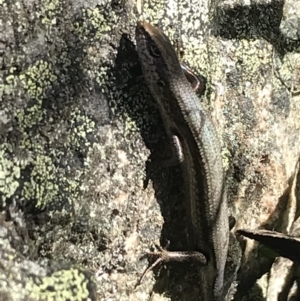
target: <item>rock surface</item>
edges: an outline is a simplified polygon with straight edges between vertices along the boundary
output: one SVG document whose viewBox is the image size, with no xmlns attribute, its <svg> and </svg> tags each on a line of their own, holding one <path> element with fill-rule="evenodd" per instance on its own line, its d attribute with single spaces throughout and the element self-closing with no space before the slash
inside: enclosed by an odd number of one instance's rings
<svg viewBox="0 0 300 301">
<path fill-rule="evenodd" d="M 300 149 L 300 1 L 259 0 L 191 1 L 116 0 L 80 1 L 46 0 L 17 1 L 1 0 L 0 5 L 0 142 L 0 300 L 175 300 L 194 300 L 200 285 L 193 283 L 192 268 L 173 264 L 149 274 L 141 286 L 133 288 L 148 261 L 138 259 L 158 243 L 165 245 L 170 240 L 170 250 L 184 250 L 186 242 L 182 181 L 179 167 L 163 168 L 156 160 L 170 151 L 159 114 L 142 77 L 135 47 L 134 29 L 137 20 L 142 19 L 161 27 L 180 49 L 185 62 L 197 73 L 203 75 L 207 80 L 205 96 L 200 101 L 210 111 L 222 141 L 231 211 L 237 220 L 236 228 L 265 228 L 287 233 L 297 215 L 300 183 L 291 191 Z M 273 259 L 262 256 L 251 241 L 242 241 L 244 256 L 238 278 L 236 300 L 264 300 L 267 290 L 267 277 L 262 277 L 271 267 Z"/>
</svg>

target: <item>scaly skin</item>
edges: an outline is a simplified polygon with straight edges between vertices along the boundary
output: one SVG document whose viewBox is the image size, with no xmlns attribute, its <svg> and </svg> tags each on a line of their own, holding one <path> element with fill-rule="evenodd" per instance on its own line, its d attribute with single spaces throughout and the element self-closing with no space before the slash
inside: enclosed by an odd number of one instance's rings
<svg viewBox="0 0 300 301">
<path fill-rule="evenodd" d="M 136 32 L 137 49 L 145 79 L 150 90 L 158 105 L 168 135 L 175 145 L 182 170 L 185 184 L 186 205 L 189 222 L 188 232 L 191 250 L 199 251 L 205 254 L 208 260 L 207 265 L 200 268 L 200 293 L 199 300 L 205 301 L 218 300 L 223 300 L 226 292 L 223 293 L 224 273 L 228 250 L 229 238 L 228 212 L 223 168 L 220 147 L 213 123 L 201 105 L 197 96 L 185 77 L 176 54 L 167 36 L 159 29 L 142 21 L 137 23 Z"/>
</svg>

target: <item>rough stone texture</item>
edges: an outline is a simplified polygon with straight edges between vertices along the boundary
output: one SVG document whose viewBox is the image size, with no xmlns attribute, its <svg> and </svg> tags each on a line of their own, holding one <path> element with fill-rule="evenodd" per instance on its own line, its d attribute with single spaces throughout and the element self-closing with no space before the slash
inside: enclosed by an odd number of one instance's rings
<svg viewBox="0 0 300 301">
<path fill-rule="evenodd" d="M 164 245 L 170 240 L 170 249 L 184 250 L 186 241 L 181 173 L 178 167 L 163 168 L 159 161 L 169 150 L 160 118 L 143 80 L 134 45 L 134 30 L 137 19 L 144 19 L 163 28 L 183 55 L 183 59 L 196 73 L 204 75 L 207 80 L 205 97 L 200 101 L 210 110 L 223 143 L 224 165 L 228 172 L 228 185 L 231 210 L 237 221 L 236 227 L 254 228 L 261 227 L 285 232 L 290 201 L 289 195 L 300 148 L 300 1 L 242 1 L 168 0 L 107 1 L 38 0 L 24 1 L 0 0 L 0 196 L 1 221 L 0 228 L 1 265 L 0 300 L 95 300 L 94 289 L 87 271 L 95 275 L 98 300 L 194 300 L 200 285 L 193 283 L 193 270 L 200 267 L 173 264 L 149 274 L 141 286 L 133 288 L 148 261 L 138 259 L 156 243 Z M 243 242 L 244 257 L 238 277 L 236 300 L 263 300 L 267 285 L 267 277 L 262 277 L 270 268 L 273 260 L 259 254 L 252 242 Z M 69 278 L 74 276 L 74 287 L 70 288 Z M 83 295 L 77 294 L 75 288 L 82 289 Z M 52 283 L 45 288 L 45 281 Z M 10 291 L 7 287 L 19 288 Z"/>
<path fill-rule="evenodd" d="M 96 287 L 91 274 L 84 269 L 73 264 L 59 263 L 53 263 L 47 267 L 41 267 L 38 263 L 28 260 L 19 253 L 25 253 L 26 248 L 30 253 L 30 246 L 24 243 L 25 234 L 22 238 L 20 229 L 24 228 L 23 221 L 23 217 L 21 211 L 13 212 L 14 209 L 11 205 L 10 210 L 11 216 L 13 221 L 5 222 L 5 215 L 0 214 L 0 263 L 1 267 L 0 280 L 0 300 L 6 301 L 41 300 L 56 300 L 60 301 L 67 300 L 73 301 L 80 300 L 85 301 L 92 300 L 96 300 Z M 26 233 L 25 229 L 22 234 Z"/>
</svg>

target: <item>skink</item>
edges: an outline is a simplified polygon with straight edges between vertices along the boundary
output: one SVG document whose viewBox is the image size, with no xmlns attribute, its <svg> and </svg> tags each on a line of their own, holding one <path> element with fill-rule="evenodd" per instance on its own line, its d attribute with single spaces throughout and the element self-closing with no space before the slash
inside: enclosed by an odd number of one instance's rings
<svg viewBox="0 0 300 301">
<path fill-rule="evenodd" d="M 200 267 L 200 293 L 199 300 L 205 301 L 218 300 L 223 300 L 225 292 L 223 292 L 224 274 L 229 242 L 229 234 L 228 213 L 225 184 L 225 179 L 219 142 L 213 123 L 207 113 L 202 107 L 196 94 L 184 74 L 177 56 L 168 37 L 159 29 L 143 21 L 137 23 L 136 31 L 137 51 L 147 85 L 157 104 L 167 133 L 176 150 L 176 154 L 179 160 L 183 174 L 185 189 L 186 205 L 189 223 L 188 227 L 189 249 L 201 252 L 207 257 L 207 264 Z"/>
</svg>

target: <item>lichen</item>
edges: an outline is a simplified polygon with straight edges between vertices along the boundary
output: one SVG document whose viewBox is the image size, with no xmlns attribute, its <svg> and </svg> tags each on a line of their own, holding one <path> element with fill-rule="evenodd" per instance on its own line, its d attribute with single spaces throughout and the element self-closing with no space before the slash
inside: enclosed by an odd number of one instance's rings
<svg viewBox="0 0 300 301">
<path fill-rule="evenodd" d="M 83 300 L 92 300 L 88 286 L 90 284 L 83 271 L 77 268 L 71 268 L 69 269 L 61 270 L 53 273 L 49 276 L 46 276 L 42 278 L 32 278 L 27 281 L 25 286 L 26 294 L 34 300 L 39 300 L 41 299 L 49 301 L 61 301 L 68 300 L 72 301 Z"/>
<path fill-rule="evenodd" d="M 299 139 L 299 104 L 294 97 L 299 89 L 299 82 L 297 44 L 289 46 L 294 52 L 282 51 L 276 42 L 280 13 L 280 1 L 251 1 L 251 5 L 241 5 L 240 1 L 138 1 L 140 14 L 136 14 L 134 1 L 115 1 L 103 0 L 96 2 L 50 0 L 31 2 L 0 1 L 1 24 L 5 29 L 5 35 L 0 37 L 3 56 L 1 63 L 6 72 L 0 75 L 1 108 L 0 113 L 0 187 L 2 206 L 6 208 L 15 203 L 23 209 L 26 228 L 34 240 L 24 253 L 37 255 L 39 260 L 47 258 L 77 261 L 96 272 L 100 299 L 114 298 L 121 300 L 148 299 L 154 280 L 150 273 L 143 288 L 133 289 L 137 279 L 146 263 L 138 260 L 154 242 L 170 240 L 172 247 L 184 248 L 186 237 L 182 216 L 183 191 L 180 181 L 180 168 L 166 168 L 153 164 L 158 147 L 164 148 L 165 133 L 162 121 L 142 77 L 134 43 L 134 27 L 137 19 L 143 19 L 162 28 L 176 48 L 178 42 L 184 51 L 183 59 L 196 72 L 207 77 L 207 94 L 198 102 L 207 108 L 222 138 L 224 163 L 228 172 L 229 198 L 234 213 L 243 213 L 238 221 L 248 218 L 245 223 L 259 224 L 259 212 L 270 212 L 276 201 L 268 206 L 266 199 L 277 200 L 291 172 Z M 15 301 L 26 292 L 31 299 L 53 299 L 55 290 L 57 300 L 75 296 L 71 293 L 77 291 L 83 299 L 88 298 L 85 280 L 81 269 L 72 268 L 24 278 L 23 288 L 11 281 L 13 274 L 0 279 L 0 288 L 12 283 Z M 183 286 L 190 295 L 196 287 L 179 274 L 178 281 L 173 281 L 172 268 L 166 273 L 169 277 L 157 277 L 157 287 L 153 293 L 158 300 L 177 298 Z M 284 30 L 292 39 L 297 36 L 296 27 L 291 25 L 292 18 L 285 25 Z M 14 252 L 8 257 L 13 261 L 18 257 Z M 72 283 L 79 285 L 76 290 L 69 289 Z M 146 189 L 143 182 L 146 178 L 150 181 Z M 172 224 L 178 214 L 179 224 Z M 266 191 L 272 191 L 273 195 L 269 199 Z M 259 15 L 258 25 L 252 22 Z M 281 56 L 276 56 L 279 48 Z M 21 278 L 19 271 L 15 276 Z"/>
</svg>

